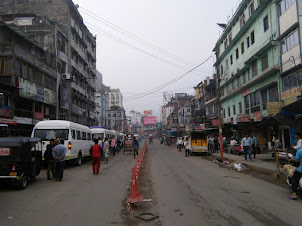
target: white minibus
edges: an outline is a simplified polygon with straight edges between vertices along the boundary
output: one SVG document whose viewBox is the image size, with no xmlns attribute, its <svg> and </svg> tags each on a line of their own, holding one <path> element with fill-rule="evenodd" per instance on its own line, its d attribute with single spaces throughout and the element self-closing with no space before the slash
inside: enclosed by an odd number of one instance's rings
<svg viewBox="0 0 302 226">
<path fill-rule="evenodd" d="M 34 128 L 32 133 L 32 137 L 36 137 L 41 138 L 42 142 L 42 147 L 43 156 L 50 139 L 54 139 L 58 137 L 62 140 L 64 140 L 64 144 L 67 148 L 67 152 L 64 160 L 74 160 L 77 165 L 81 165 L 83 159 L 81 158 L 90 157 L 90 149 L 93 145 L 92 138 L 92 133 L 89 127 L 79 124 L 68 121 L 62 120 L 49 120 L 45 121 L 41 121 L 36 124 Z"/>
</svg>

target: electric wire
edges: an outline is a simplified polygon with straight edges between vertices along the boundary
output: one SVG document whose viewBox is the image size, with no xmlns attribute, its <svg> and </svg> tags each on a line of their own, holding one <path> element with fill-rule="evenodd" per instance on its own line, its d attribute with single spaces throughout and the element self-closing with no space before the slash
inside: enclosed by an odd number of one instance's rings
<svg viewBox="0 0 302 226">
<path fill-rule="evenodd" d="M 195 65 L 194 64 L 184 59 L 179 57 L 174 54 L 164 50 L 161 48 L 139 37 L 116 25 L 105 19 L 86 9 L 82 7 L 78 9 L 86 15 L 98 21 L 115 30 L 135 40 L 140 43 L 145 45 L 152 49 L 162 53 L 163 54 L 169 57 L 188 65 L 191 67 Z M 209 73 L 213 73 L 209 70 L 204 68 L 202 70 L 206 71 Z"/>
</svg>

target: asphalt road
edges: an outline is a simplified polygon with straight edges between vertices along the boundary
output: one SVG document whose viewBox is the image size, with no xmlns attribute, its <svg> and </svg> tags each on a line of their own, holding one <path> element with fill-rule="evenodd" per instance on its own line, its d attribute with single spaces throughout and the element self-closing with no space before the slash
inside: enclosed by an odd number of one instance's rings
<svg viewBox="0 0 302 226">
<path fill-rule="evenodd" d="M 230 171 L 200 157 L 196 156 L 185 158 L 183 151 L 179 152 L 174 148 L 165 148 L 156 142 L 149 147 L 151 165 L 152 181 L 157 201 L 157 209 L 163 225 L 179 226 L 183 225 L 302 225 L 302 201 L 293 201 L 286 199 L 289 195 L 288 190 L 241 173 Z M 89 161 L 79 167 L 68 167 L 65 171 L 63 182 L 46 181 L 46 171 L 44 170 L 34 183 L 28 185 L 27 189 L 22 191 L 14 190 L 4 187 L 0 187 L 0 225 L 126 225 L 125 220 L 120 216 L 123 208 L 123 201 L 128 194 L 127 187 L 129 183 L 131 168 L 135 163 L 132 155 L 124 155 L 120 154 L 106 165 L 102 164 L 100 175 L 93 175 Z M 140 225 L 145 225 L 145 222 L 136 222 Z"/>
<path fill-rule="evenodd" d="M 4 187 L 0 188 L 0 225 L 97 225 L 123 225 L 123 221 L 120 216 L 123 201 L 127 194 L 127 187 L 129 184 L 131 168 L 135 165 L 135 161 L 132 155 L 120 153 L 117 157 L 109 161 L 108 165 L 102 163 L 100 173 L 100 175 L 93 175 L 90 162 L 85 163 L 79 167 L 72 166 L 65 169 L 63 181 L 59 182 L 46 180 L 46 172 L 44 169 L 34 183 L 28 185 L 26 189 L 21 191 L 9 189 Z"/>
<path fill-rule="evenodd" d="M 198 156 L 193 156 L 188 158 L 184 157 L 184 151 L 180 152 L 174 148 L 166 148 L 162 145 L 155 143 L 149 147 L 152 154 L 152 171 L 158 199 L 158 206 L 161 216 L 163 225 L 272 225 L 302 225 L 302 200 L 296 201 L 288 200 L 289 192 L 288 190 L 264 181 L 236 172 L 223 168 L 207 160 L 203 160 Z"/>
</svg>

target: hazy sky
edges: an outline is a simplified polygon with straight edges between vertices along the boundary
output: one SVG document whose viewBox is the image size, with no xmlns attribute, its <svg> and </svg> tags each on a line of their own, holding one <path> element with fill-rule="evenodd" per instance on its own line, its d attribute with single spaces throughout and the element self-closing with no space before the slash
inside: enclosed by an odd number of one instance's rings
<svg viewBox="0 0 302 226">
<path fill-rule="evenodd" d="M 97 35 L 97 68 L 103 75 L 104 83 L 113 88 L 120 88 L 124 98 L 124 106 L 127 111 L 134 109 L 138 111 L 151 110 L 159 117 L 160 107 L 163 103 L 163 91 L 172 93 L 181 92 L 194 93 L 193 87 L 206 77 L 212 75 L 213 69 L 213 57 L 200 68 L 174 83 L 147 96 L 137 95 L 153 89 L 180 76 L 205 60 L 213 54 L 212 50 L 222 30 L 215 23 L 226 23 L 228 18 L 239 4 L 240 0 L 120 0 L 74 0 L 74 3 L 79 5 L 79 9 L 86 25 L 92 33 Z M 102 18 L 111 23 L 107 26 Z M 173 54 L 171 59 L 167 54 Z M 135 39 L 128 36 L 135 35 Z M 120 27 L 122 32 L 118 32 Z M 136 99 L 133 97 L 141 97 Z"/>
</svg>

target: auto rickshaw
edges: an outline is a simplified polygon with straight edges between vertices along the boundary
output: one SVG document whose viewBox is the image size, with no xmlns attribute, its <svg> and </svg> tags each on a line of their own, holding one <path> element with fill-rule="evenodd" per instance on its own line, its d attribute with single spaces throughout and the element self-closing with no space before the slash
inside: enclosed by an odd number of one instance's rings
<svg viewBox="0 0 302 226">
<path fill-rule="evenodd" d="M 42 150 L 38 150 L 38 146 L 37 143 L 41 141 L 40 138 L 20 137 L 2 137 L 0 140 L 0 181 L 6 181 L 16 186 L 19 190 L 26 188 L 29 179 L 34 180 L 39 174 L 41 169 L 42 159 Z"/>
</svg>

